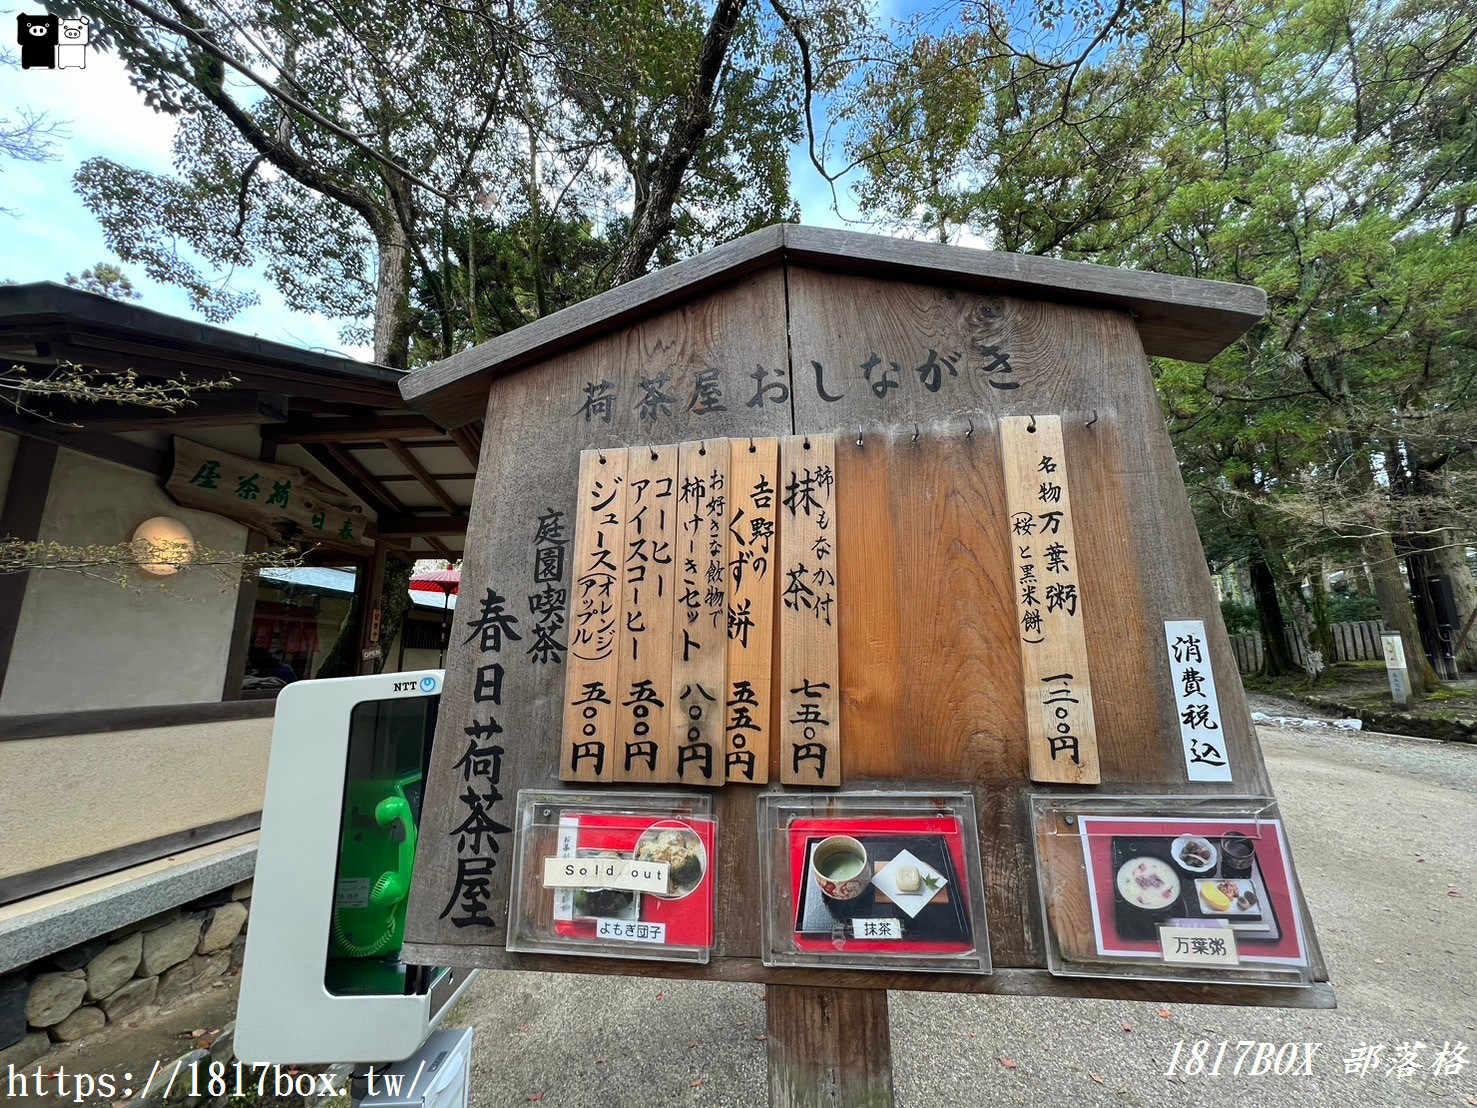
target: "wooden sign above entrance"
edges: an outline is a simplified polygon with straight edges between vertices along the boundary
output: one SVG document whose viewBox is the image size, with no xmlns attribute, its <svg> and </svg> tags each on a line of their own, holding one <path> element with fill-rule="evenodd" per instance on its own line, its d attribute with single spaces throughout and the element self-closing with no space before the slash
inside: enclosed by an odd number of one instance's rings
<svg viewBox="0 0 1477 1108">
<path fill-rule="evenodd" d="M 375 531 L 361 504 L 323 482 L 306 469 L 253 460 L 175 436 L 173 468 L 164 489 L 176 503 L 233 519 L 283 541 L 360 550 L 372 547 Z"/>
</svg>

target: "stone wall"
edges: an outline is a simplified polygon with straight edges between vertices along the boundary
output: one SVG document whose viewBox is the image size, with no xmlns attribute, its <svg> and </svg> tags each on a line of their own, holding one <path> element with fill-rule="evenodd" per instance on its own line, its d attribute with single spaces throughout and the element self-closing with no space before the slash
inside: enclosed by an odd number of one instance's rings
<svg viewBox="0 0 1477 1108">
<path fill-rule="evenodd" d="M 35 1064 L 57 1043 L 72 1043 L 150 1007 L 169 1008 L 229 974 L 238 973 L 244 957 L 245 931 L 250 912 L 251 882 L 246 881 L 63 951 L 0 979 L 0 1072 Z"/>
</svg>

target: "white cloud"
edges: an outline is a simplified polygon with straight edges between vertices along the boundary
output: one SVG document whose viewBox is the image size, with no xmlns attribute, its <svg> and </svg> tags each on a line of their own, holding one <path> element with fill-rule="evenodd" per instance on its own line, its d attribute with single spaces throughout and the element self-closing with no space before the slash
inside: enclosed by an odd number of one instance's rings
<svg viewBox="0 0 1477 1108">
<path fill-rule="evenodd" d="M 62 159 L 73 171 L 83 158 L 97 156 L 110 157 L 153 172 L 167 172 L 171 163 L 171 144 L 176 128 L 176 119 L 149 109 L 140 94 L 130 86 L 124 65 L 114 56 L 89 48 L 86 68 L 53 70 L 0 67 L 0 103 L 44 113 L 66 123 L 71 137 L 62 143 Z"/>
<path fill-rule="evenodd" d="M 0 66 L 0 102 L 66 122 L 67 137 L 58 144 L 56 160 L 44 163 L 0 162 L 0 205 L 16 214 L 0 217 L 0 278 L 23 282 L 61 279 L 111 257 L 101 228 L 73 190 L 72 177 L 84 160 L 104 156 L 135 168 L 166 174 L 172 167 L 172 146 L 177 119 L 151 110 L 129 82 L 126 69 L 115 56 L 89 49 L 86 69 L 47 70 Z M 275 288 L 259 272 L 236 273 L 232 284 L 257 292 L 262 301 L 225 324 L 231 330 L 297 346 L 322 350 L 368 360 L 373 350 L 365 345 L 346 347 L 338 336 L 339 323 L 320 315 L 291 311 Z M 196 317 L 183 290 L 151 281 L 134 267 L 124 266 L 142 295 L 142 305 L 187 318 Z"/>
</svg>

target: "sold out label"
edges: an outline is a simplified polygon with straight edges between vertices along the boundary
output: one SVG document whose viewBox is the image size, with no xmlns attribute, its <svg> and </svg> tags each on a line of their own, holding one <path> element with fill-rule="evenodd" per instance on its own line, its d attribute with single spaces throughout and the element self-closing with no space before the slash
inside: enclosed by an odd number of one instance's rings
<svg viewBox="0 0 1477 1108">
<path fill-rule="evenodd" d="M 573 858 L 547 857 L 544 861 L 543 885 L 547 888 L 602 888 L 654 893 L 667 893 L 669 885 L 669 864 L 614 858 Z"/>
</svg>

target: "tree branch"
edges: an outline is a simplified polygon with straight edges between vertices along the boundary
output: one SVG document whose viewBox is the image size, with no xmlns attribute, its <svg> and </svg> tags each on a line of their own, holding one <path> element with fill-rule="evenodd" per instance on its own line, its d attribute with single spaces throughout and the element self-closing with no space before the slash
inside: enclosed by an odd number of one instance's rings
<svg viewBox="0 0 1477 1108">
<path fill-rule="evenodd" d="M 685 100 L 683 110 L 656 161 L 648 182 L 647 201 L 636 221 L 617 270 L 615 284 L 623 284 L 645 273 L 650 259 L 673 225 L 673 209 L 680 186 L 693 157 L 712 125 L 715 82 L 730 48 L 747 0 L 719 0 L 701 44 L 697 68 Z"/>
<path fill-rule="evenodd" d="M 451 203 L 452 197 L 435 186 L 411 173 L 409 169 L 366 144 L 351 132 L 288 93 L 241 61 L 229 54 L 200 31 L 138 0 L 122 0 L 126 5 L 163 27 L 180 35 L 213 57 L 217 63 L 229 66 L 248 78 L 279 102 L 311 120 L 345 141 L 364 154 L 394 172 L 404 175 L 408 180 Z M 199 15 L 179 0 L 167 0 L 175 10 L 202 27 L 208 26 Z M 220 107 L 220 98 L 226 99 L 221 82 L 217 82 L 218 93 L 206 95 Z"/>
</svg>

